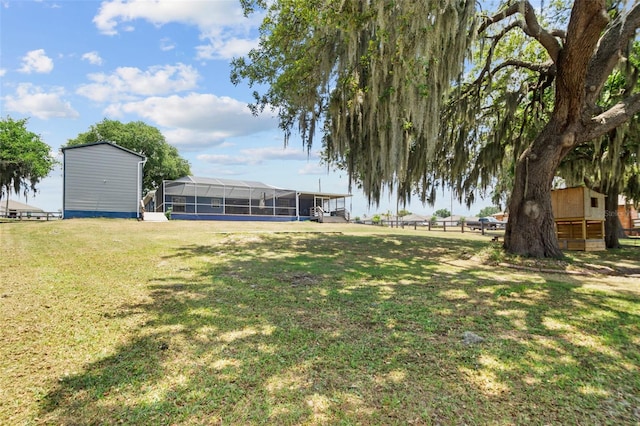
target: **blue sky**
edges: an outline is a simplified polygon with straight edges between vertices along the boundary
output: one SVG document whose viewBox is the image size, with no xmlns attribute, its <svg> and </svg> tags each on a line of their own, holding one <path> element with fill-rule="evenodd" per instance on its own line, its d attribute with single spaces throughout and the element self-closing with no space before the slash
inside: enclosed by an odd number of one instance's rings
<svg viewBox="0 0 640 426">
<path fill-rule="evenodd" d="M 160 129 L 168 142 L 178 148 L 181 155 L 190 161 L 195 176 L 255 180 L 284 188 L 335 193 L 348 193 L 348 182 L 344 172 L 330 171 L 319 163 L 318 153 L 313 149 L 309 157 L 299 138 L 293 137 L 285 150 L 275 117 L 270 112 L 254 118 L 247 107 L 252 91 L 247 85 L 234 86 L 229 81 L 230 58 L 243 55 L 255 46 L 259 17 L 245 18 L 237 0 L 152 0 L 60 1 L 0 0 L 0 116 L 29 119 L 28 128 L 41 136 L 57 155 L 60 146 L 106 117 L 124 122 L 143 121 Z M 62 172 L 59 167 L 39 185 L 39 192 L 28 202 L 49 211 L 56 211 L 62 207 Z M 353 216 L 396 210 L 395 197 L 385 196 L 378 207 L 369 207 L 364 195 L 354 188 L 350 209 Z M 435 209 L 452 207 L 450 195 L 445 192 L 434 207 L 415 202 L 406 207 L 414 213 L 430 215 Z M 453 202 L 454 214 L 470 215 L 490 204 L 488 200 L 469 210 Z"/>
</svg>

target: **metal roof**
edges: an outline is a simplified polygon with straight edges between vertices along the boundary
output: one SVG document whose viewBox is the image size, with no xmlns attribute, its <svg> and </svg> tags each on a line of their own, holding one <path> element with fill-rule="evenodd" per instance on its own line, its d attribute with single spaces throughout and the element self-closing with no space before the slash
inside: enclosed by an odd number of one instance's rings
<svg viewBox="0 0 640 426">
<path fill-rule="evenodd" d="M 8 211 L 16 210 L 14 211 L 35 212 L 43 212 L 43 210 L 37 207 L 32 206 L 15 200 L 9 199 L 8 202 Z M 7 201 L 6 199 L 0 199 L 0 210 L 4 215 Z"/>
<path fill-rule="evenodd" d="M 274 189 L 279 190 L 284 189 L 270 185 L 269 185 L 256 181 L 238 180 L 214 178 L 200 177 L 190 176 L 186 176 L 172 181 L 170 182 L 182 182 L 206 185 L 231 186 L 238 187 L 269 189 Z"/>
<path fill-rule="evenodd" d="M 81 148 L 99 145 L 108 145 L 113 147 L 124 151 L 137 156 L 143 159 L 147 158 L 142 154 L 118 145 L 112 142 L 106 141 L 99 141 L 97 142 L 77 145 L 67 146 L 62 147 L 61 150 L 64 154 L 64 151 L 71 149 Z"/>
</svg>

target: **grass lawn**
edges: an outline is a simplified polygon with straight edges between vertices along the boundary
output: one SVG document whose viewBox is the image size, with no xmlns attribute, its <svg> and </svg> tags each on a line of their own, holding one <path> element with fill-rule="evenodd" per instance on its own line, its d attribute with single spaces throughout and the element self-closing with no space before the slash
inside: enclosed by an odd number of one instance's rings
<svg viewBox="0 0 640 426">
<path fill-rule="evenodd" d="M 488 238 L 476 234 L 348 225 L 195 222 L 141 223 L 119 219 L 0 223 L 0 425 L 34 424 L 280 424 L 402 425 L 413 424 L 638 424 L 640 420 L 640 244 L 613 252 L 569 253 L 564 261 L 539 261 L 506 257 Z M 469 331 L 485 339 L 470 345 L 462 338 Z"/>
</svg>

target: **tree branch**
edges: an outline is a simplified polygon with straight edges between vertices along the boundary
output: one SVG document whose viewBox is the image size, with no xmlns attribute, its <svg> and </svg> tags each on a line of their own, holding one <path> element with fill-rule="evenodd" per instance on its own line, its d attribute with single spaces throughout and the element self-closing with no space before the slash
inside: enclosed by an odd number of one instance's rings
<svg viewBox="0 0 640 426">
<path fill-rule="evenodd" d="M 519 60 L 512 59 L 504 62 L 495 67 L 490 73 L 492 75 L 504 68 L 512 66 L 513 67 L 524 68 L 545 75 L 555 75 L 555 68 L 554 63 L 550 61 L 540 64 L 533 63 Z"/>
<path fill-rule="evenodd" d="M 526 26 L 523 30 L 527 34 L 536 39 L 547 51 L 554 62 L 557 62 L 558 57 L 561 47 L 559 42 L 552 34 L 548 32 L 539 24 L 533 8 L 529 2 L 525 0 L 524 15 Z"/>
<path fill-rule="evenodd" d="M 484 32 L 487 28 L 493 24 L 502 20 L 519 12 L 521 8 L 521 2 L 515 2 L 508 7 L 504 9 L 490 17 L 486 17 L 483 23 L 479 27 L 476 33 L 480 34 Z"/>
<path fill-rule="evenodd" d="M 559 29 L 554 29 L 549 33 L 553 36 L 562 39 L 560 40 L 565 40 L 566 38 L 566 31 Z"/>
<path fill-rule="evenodd" d="M 640 113 L 640 93 L 636 93 L 615 105 L 606 111 L 592 118 L 589 124 L 587 124 L 586 131 L 580 134 L 580 138 L 577 141 L 578 144 L 590 141 L 605 134 L 610 131 L 631 119 L 636 114 Z"/>
<path fill-rule="evenodd" d="M 560 34 L 558 31 L 548 32 L 539 24 L 534 9 L 528 0 L 522 0 L 516 2 L 494 15 L 486 18 L 482 24 L 478 27 L 478 34 L 480 34 L 493 24 L 521 12 L 524 18 L 524 22 L 520 22 L 518 25 L 525 33 L 539 42 L 548 53 L 552 60 L 556 62 L 558 58 L 561 46 L 556 36 Z"/>
<path fill-rule="evenodd" d="M 590 61 L 586 82 L 587 104 L 594 105 L 608 77 L 614 68 L 619 62 L 622 57 L 622 53 L 626 47 L 630 39 L 634 37 L 637 28 L 640 27 L 640 2 L 635 2 L 631 9 L 626 13 L 619 14 L 601 37 L 598 44 L 597 49 Z"/>
<path fill-rule="evenodd" d="M 608 17 L 605 12 L 605 0 L 575 0 L 567 30 L 567 37 L 558 62 L 558 74 L 556 82 L 556 102 L 553 114 L 561 120 L 576 123 L 584 116 L 586 97 L 585 87 L 590 59 L 597 48 L 600 37 L 608 22 Z M 590 111 L 587 115 L 587 121 L 593 115 Z"/>
<path fill-rule="evenodd" d="M 486 74 L 492 75 L 491 68 L 491 64 L 493 57 L 493 53 L 497 45 L 502 38 L 510 31 L 515 28 L 519 27 L 517 21 L 504 27 L 500 33 L 492 37 L 491 45 L 489 48 L 483 69 L 480 72 L 476 80 L 471 85 L 479 85 L 484 78 Z"/>
</svg>

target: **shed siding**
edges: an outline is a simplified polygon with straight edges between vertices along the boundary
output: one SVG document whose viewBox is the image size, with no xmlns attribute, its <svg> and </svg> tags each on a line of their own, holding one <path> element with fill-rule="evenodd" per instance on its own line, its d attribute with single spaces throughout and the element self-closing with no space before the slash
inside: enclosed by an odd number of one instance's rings
<svg viewBox="0 0 640 426">
<path fill-rule="evenodd" d="M 142 158 L 108 144 L 99 144 L 64 150 L 64 218 L 101 216 L 108 217 L 136 217 L 138 206 L 139 186 L 141 182 L 139 163 Z"/>
<path fill-rule="evenodd" d="M 555 190 L 551 193 L 553 213 L 556 220 L 562 219 L 583 218 L 591 220 L 604 220 L 605 215 L 604 202 L 604 195 L 596 192 L 584 187 L 574 187 L 565 189 Z"/>
</svg>

